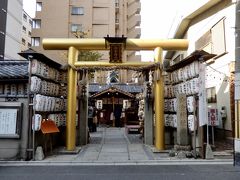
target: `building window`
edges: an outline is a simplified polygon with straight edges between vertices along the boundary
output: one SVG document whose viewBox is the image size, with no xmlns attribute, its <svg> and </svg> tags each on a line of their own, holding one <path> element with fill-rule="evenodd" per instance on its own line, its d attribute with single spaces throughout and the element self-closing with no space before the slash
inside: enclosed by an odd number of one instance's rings
<svg viewBox="0 0 240 180">
<path fill-rule="evenodd" d="M 119 7 L 119 0 L 115 0 L 115 7 Z"/>
<path fill-rule="evenodd" d="M 32 27 L 32 21 L 33 20 L 29 19 L 29 23 Z"/>
<path fill-rule="evenodd" d="M 31 37 L 31 33 L 32 32 L 28 31 L 28 36 Z"/>
<path fill-rule="evenodd" d="M 226 53 L 226 49 L 225 32 L 225 19 L 223 18 L 218 22 L 209 30 L 195 42 L 195 49 L 199 50 L 203 50 L 209 53 L 216 54 L 217 56 L 218 57 Z"/>
<path fill-rule="evenodd" d="M 210 103 L 216 103 L 217 102 L 216 93 L 216 88 L 214 87 L 210 87 L 212 88 L 208 88 L 207 91 L 207 102 Z"/>
<path fill-rule="evenodd" d="M 39 19 L 34 19 L 33 22 L 33 28 L 37 29 L 41 28 L 41 20 Z"/>
<path fill-rule="evenodd" d="M 74 32 L 80 31 L 81 33 L 83 31 L 83 27 L 82 24 L 72 24 L 71 27 L 71 31 Z"/>
<path fill-rule="evenodd" d="M 37 2 L 36 5 L 36 11 L 42 11 L 42 2 Z"/>
<path fill-rule="evenodd" d="M 31 46 L 39 46 L 40 44 L 40 37 L 32 37 L 32 39 L 30 40 L 32 40 L 31 44 L 33 45 Z"/>
<path fill-rule="evenodd" d="M 23 17 L 24 21 L 27 21 L 27 15 L 25 14 L 23 14 Z"/>
<path fill-rule="evenodd" d="M 22 39 L 22 43 L 25 47 L 26 41 L 23 37 Z"/>
<path fill-rule="evenodd" d="M 24 26 L 22 26 L 22 30 L 25 34 L 26 32 L 26 27 Z"/>
<path fill-rule="evenodd" d="M 72 7 L 72 10 L 71 14 L 74 15 L 84 15 L 84 8 L 82 7 Z"/>
<path fill-rule="evenodd" d="M 32 47 L 31 46 L 31 43 L 28 43 L 28 48 Z"/>
</svg>

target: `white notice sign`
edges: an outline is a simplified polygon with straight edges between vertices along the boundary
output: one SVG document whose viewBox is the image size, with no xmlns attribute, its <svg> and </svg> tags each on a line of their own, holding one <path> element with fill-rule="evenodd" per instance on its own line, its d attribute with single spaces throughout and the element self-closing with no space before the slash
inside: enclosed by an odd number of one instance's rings
<svg viewBox="0 0 240 180">
<path fill-rule="evenodd" d="M 207 124 L 208 120 L 207 102 L 206 97 L 205 79 L 205 64 L 201 63 L 200 62 L 199 69 L 199 126 L 203 126 L 203 125 Z"/>
<path fill-rule="evenodd" d="M 17 109 L 0 109 L 0 135 L 6 135 L 11 134 L 15 135 L 16 133 L 17 114 Z"/>
</svg>

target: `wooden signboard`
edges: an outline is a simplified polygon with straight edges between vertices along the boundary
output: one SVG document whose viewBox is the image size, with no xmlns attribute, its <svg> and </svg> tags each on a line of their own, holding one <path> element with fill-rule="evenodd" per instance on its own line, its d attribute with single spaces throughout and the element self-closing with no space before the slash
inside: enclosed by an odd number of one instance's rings
<svg viewBox="0 0 240 180">
<path fill-rule="evenodd" d="M 49 120 L 43 120 L 41 124 L 41 130 L 43 134 L 55 133 L 60 132 L 58 128 L 54 122 L 55 121 Z"/>
</svg>

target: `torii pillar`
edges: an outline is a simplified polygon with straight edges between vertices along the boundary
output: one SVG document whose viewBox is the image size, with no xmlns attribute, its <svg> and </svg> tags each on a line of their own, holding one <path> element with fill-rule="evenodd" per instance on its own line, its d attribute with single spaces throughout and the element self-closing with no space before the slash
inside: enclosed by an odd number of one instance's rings
<svg viewBox="0 0 240 180">
<path fill-rule="evenodd" d="M 164 80 L 162 74 L 162 69 L 158 68 L 157 70 L 156 68 L 156 73 L 157 77 L 153 77 L 155 78 L 154 85 L 154 93 L 155 99 L 154 103 L 155 115 L 155 144 L 156 150 L 164 150 L 165 148 L 165 133 L 164 110 Z M 163 62 L 162 57 L 162 49 L 161 47 L 157 47 L 154 52 L 154 60 L 156 63 L 160 63 L 162 65 Z"/>
</svg>

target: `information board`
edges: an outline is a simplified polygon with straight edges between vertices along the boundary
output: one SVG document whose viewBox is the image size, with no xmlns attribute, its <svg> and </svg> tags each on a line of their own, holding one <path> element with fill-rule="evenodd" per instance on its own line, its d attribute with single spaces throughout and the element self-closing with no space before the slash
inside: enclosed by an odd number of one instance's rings
<svg viewBox="0 0 240 180">
<path fill-rule="evenodd" d="M 22 113 L 22 103 L 20 102 L 0 102 L 0 138 L 20 138 L 21 131 Z"/>
<path fill-rule="evenodd" d="M 10 134 L 11 136 L 11 134 L 15 135 L 16 133 L 17 116 L 17 109 L 0 109 L 0 135 L 6 135 Z"/>
</svg>

